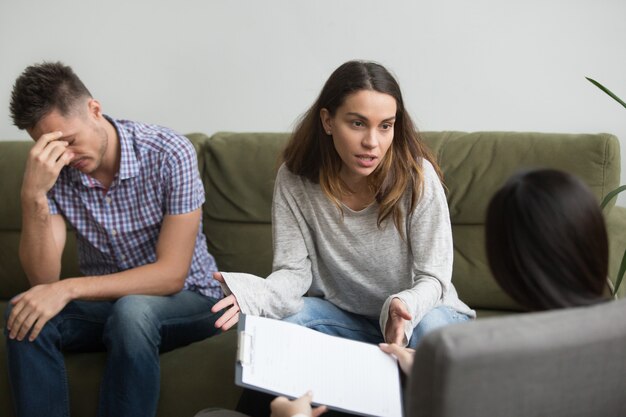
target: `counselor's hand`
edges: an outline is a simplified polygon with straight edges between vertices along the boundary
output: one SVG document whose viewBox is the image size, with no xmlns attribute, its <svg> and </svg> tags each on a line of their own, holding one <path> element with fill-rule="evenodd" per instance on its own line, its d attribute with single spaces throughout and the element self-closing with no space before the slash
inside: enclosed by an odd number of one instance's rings
<svg viewBox="0 0 626 417">
<path fill-rule="evenodd" d="M 33 196 L 45 194 L 50 190 L 56 181 L 62 168 L 70 163 L 74 156 L 73 152 L 67 150 L 68 142 L 59 140 L 62 136 L 62 132 L 53 132 L 42 135 L 36 142 L 30 151 L 26 164 L 23 181 L 22 190 L 28 194 Z"/>
<path fill-rule="evenodd" d="M 71 300 L 69 293 L 65 288 L 63 281 L 60 281 L 49 284 L 43 284 L 37 285 L 13 298 L 10 302 L 14 306 L 7 321 L 7 327 L 10 339 L 16 339 L 21 342 L 30 331 L 29 341 L 34 341 L 39 334 L 46 323 L 60 312 Z"/>
<path fill-rule="evenodd" d="M 385 341 L 388 343 L 395 343 L 399 345 L 403 345 L 405 335 L 404 330 L 406 321 L 410 321 L 412 318 L 403 301 L 398 298 L 393 298 L 390 304 L 389 310 L 389 314 L 385 330 Z"/>
<path fill-rule="evenodd" d="M 285 397 L 281 396 L 274 399 L 271 403 L 271 417 L 291 417 L 295 415 L 300 414 L 313 417 L 317 417 L 327 411 L 326 406 L 320 406 L 315 408 L 311 408 L 312 394 L 309 390 L 306 394 L 299 398 L 291 401 Z"/>
<path fill-rule="evenodd" d="M 235 296 L 232 294 L 219 301 L 212 307 L 211 312 L 216 313 L 230 306 L 215 323 L 215 327 L 225 331 L 229 329 L 238 322 L 240 309 L 239 305 Z M 214 272 L 213 275 L 214 279 L 221 283 L 225 283 L 225 280 L 220 272 Z"/>
</svg>

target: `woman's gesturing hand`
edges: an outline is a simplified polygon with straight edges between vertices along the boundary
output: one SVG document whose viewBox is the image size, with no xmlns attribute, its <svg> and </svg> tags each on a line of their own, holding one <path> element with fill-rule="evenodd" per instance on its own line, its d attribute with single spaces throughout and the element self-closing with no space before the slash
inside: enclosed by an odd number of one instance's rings
<svg viewBox="0 0 626 417">
<path fill-rule="evenodd" d="M 403 301 L 398 298 L 393 298 L 390 304 L 388 320 L 386 325 L 385 334 L 385 341 L 388 343 L 395 343 L 402 346 L 405 336 L 404 330 L 406 322 L 411 320 L 411 316 L 406 307 Z"/>
<path fill-rule="evenodd" d="M 238 322 L 239 318 L 240 308 L 236 298 L 233 294 L 232 294 L 219 301 L 212 307 L 211 311 L 215 313 L 227 308 L 219 319 L 215 323 L 215 327 L 225 331 L 229 329 Z M 214 272 L 213 275 L 214 279 L 221 283 L 225 283 L 225 280 L 220 272 Z"/>
</svg>

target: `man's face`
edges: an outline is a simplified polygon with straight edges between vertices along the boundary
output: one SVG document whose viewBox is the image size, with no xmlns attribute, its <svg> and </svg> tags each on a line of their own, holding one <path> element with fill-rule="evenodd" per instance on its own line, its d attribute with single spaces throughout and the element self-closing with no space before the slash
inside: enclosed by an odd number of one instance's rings
<svg viewBox="0 0 626 417">
<path fill-rule="evenodd" d="M 62 132 L 62 136 L 59 140 L 68 142 L 67 150 L 75 155 L 70 162 L 70 166 L 86 174 L 93 174 L 101 165 L 108 143 L 108 138 L 105 129 L 98 124 L 97 119 L 98 115 L 93 114 L 87 105 L 83 108 L 64 116 L 55 109 L 41 119 L 34 128 L 27 130 L 30 136 L 36 141 L 44 134 L 58 131 Z"/>
</svg>

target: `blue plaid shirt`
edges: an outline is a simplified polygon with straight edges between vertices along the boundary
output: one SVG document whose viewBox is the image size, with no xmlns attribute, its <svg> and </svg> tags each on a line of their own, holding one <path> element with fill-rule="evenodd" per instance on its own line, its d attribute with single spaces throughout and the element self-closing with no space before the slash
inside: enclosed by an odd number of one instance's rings
<svg viewBox="0 0 626 417">
<path fill-rule="evenodd" d="M 86 275 L 104 275 L 119 272 L 155 262 L 157 241 L 164 216 L 187 213 L 201 207 L 205 199 L 204 189 L 198 173 L 196 152 L 188 139 L 166 128 L 123 120 L 116 120 L 106 117 L 116 128 L 119 137 L 121 152 L 120 168 L 108 191 L 95 179 L 71 167 L 65 167 L 48 195 L 50 213 L 63 215 L 76 231 L 80 271 Z M 190 269 L 184 288 L 215 298 L 220 298 L 222 293 L 219 283 L 212 278 L 212 272 L 217 270 L 215 260 L 208 252 L 204 235 L 200 224 Z"/>
</svg>

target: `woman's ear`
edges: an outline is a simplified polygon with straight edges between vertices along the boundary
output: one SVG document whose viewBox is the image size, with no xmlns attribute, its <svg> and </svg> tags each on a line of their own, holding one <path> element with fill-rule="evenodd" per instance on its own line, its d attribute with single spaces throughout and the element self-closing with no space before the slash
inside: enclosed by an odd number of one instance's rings
<svg viewBox="0 0 626 417">
<path fill-rule="evenodd" d="M 332 135 L 332 118 L 329 111 L 325 108 L 320 109 L 320 116 L 321 122 L 325 132 L 329 135 Z"/>
</svg>

